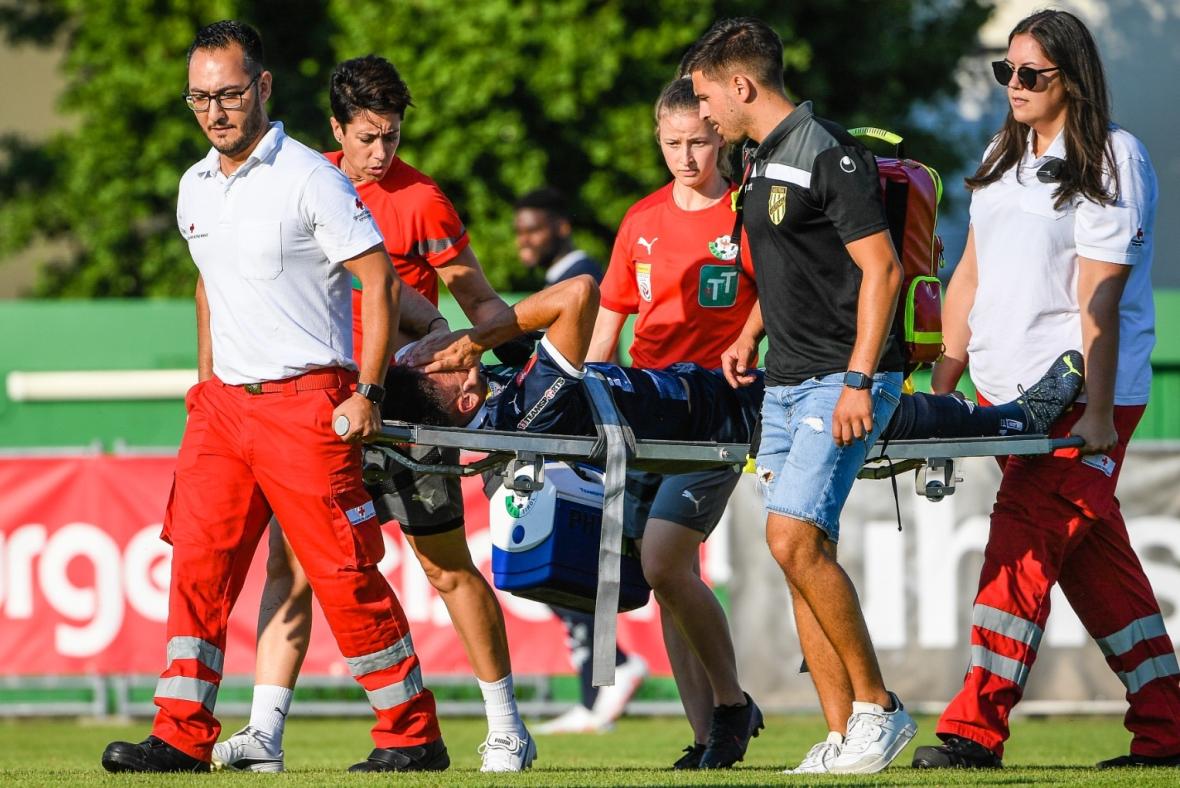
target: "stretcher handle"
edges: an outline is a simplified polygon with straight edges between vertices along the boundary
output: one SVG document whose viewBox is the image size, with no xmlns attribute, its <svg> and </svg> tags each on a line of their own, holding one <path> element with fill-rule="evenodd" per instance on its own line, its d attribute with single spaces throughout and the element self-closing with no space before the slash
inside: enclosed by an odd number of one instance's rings
<svg viewBox="0 0 1180 788">
<path fill-rule="evenodd" d="M 1084 438 L 1080 436 L 1066 436 L 1068 437 L 1050 439 L 1050 445 L 1054 450 L 1064 448 L 1079 448 L 1084 446 L 1085 442 Z"/>
</svg>

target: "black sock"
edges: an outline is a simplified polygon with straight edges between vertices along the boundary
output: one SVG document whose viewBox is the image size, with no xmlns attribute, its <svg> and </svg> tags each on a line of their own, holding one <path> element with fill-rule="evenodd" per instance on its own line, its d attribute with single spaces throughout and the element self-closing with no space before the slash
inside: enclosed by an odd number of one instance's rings
<svg viewBox="0 0 1180 788">
<path fill-rule="evenodd" d="M 1030 428 L 1023 408 L 1015 402 L 1002 405 L 985 407 L 947 395 L 916 394 L 902 396 L 892 419 L 883 434 L 883 440 L 1001 436 L 1025 434 Z"/>
</svg>

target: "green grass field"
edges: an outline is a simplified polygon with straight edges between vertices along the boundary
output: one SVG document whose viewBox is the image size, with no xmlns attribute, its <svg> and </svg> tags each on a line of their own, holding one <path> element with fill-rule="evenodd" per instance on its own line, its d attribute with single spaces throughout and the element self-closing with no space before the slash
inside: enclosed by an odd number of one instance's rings
<svg viewBox="0 0 1180 788">
<path fill-rule="evenodd" d="M 1129 736 L 1116 718 L 1086 718 L 1017 719 L 1006 756 L 1006 768 L 996 772 L 920 772 L 908 768 L 914 744 L 886 773 L 860 778 L 797 778 L 778 773 L 789 763 L 793 766 L 824 729 L 818 717 L 769 717 L 764 734 L 753 742 L 744 763 L 727 772 L 687 773 L 666 769 L 689 739 L 687 724 L 676 718 L 624 719 L 613 732 L 601 735 L 538 737 L 539 758 L 532 770 L 524 775 L 480 775 L 476 748 L 485 734 L 484 720 L 445 718 L 442 725 L 452 760 L 452 769 L 442 774 L 395 776 L 342 774 L 347 765 L 363 758 L 371 747 L 365 720 L 293 719 L 289 724 L 286 740 L 288 774 L 280 777 L 240 774 L 169 776 L 106 775 L 98 761 L 106 742 L 116 739 L 141 740 L 149 728 L 144 720 L 131 725 L 61 721 L 0 722 L 0 786 L 64 786 L 92 782 L 135 785 L 177 785 L 280 780 L 284 786 L 397 781 L 398 785 L 482 786 L 492 784 L 577 786 L 650 785 L 732 785 L 737 786 L 809 784 L 924 785 L 1053 785 L 1176 786 L 1180 781 L 1177 769 L 1100 771 L 1088 767 L 1097 760 L 1125 752 Z M 922 717 L 918 743 L 930 743 L 935 720 Z M 227 729 L 236 729 L 240 720 L 227 720 Z"/>
</svg>

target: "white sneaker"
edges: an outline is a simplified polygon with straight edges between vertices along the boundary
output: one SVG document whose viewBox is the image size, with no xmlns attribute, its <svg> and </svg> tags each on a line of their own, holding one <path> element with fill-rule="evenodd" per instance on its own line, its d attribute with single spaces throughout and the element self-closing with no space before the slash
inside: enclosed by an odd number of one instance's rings
<svg viewBox="0 0 1180 788">
<path fill-rule="evenodd" d="M 611 725 L 598 718 L 595 713 L 578 703 L 562 714 L 536 727 L 535 732 L 541 735 L 578 733 L 599 733 L 610 729 Z"/>
<path fill-rule="evenodd" d="M 829 773 L 828 764 L 839 755 L 844 741 L 844 736 L 838 732 L 831 731 L 825 740 L 812 746 L 798 767 L 784 770 L 783 774 L 824 774 Z"/>
<path fill-rule="evenodd" d="M 875 703 L 853 702 L 853 712 L 849 720 L 844 744 L 839 754 L 827 763 L 829 772 L 836 774 L 863 774 L 874 773 L 884 770 L 900 753 L 917 732 L 917 726 L 894 693 L 888 692 L 895 709 L 889 713 Z"/>
<path fill-rule="evenodd" d="M 265 746 L 258 732 L 249 725 L 235 733 L 225 741 L 215 744 L 212 754 L 212 765 L 215 770 L 223 769 L 256 772 L 284 772 L 284 754 L 281 749 L 276 756 Z"/>
<path fill-rule="evenodd" d="M 648 673 L 647 663 L 639 655 L 631 655 L 625 662 L 615 668 L 615 685 L 600 687 L 593 709 L 594 716 L 607 723 L 612 723 L 622 715 L 628 703 L 639 688 Z"/>
<path fill-rule="evenodd" d="M 497 732 L 490 732 L 484 742 L 476 749 L 482 756 L 481 772 L 520 772 L 530 767 L 537 756 L 535 743 L 526 730 L 523 738 L 515 733 Z"/>
</svg>

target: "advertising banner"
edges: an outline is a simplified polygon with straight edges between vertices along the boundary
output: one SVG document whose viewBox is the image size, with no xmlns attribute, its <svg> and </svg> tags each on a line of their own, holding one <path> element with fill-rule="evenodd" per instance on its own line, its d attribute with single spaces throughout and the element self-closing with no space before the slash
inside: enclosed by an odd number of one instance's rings
<svg viewBox="0 0 1180 788">
<path fill-rule="evenodd" d="M 0 457 L 0 675 L 159 673 L 165 666 L 165 629 L 171 548 L 158 538 L 173 475 L 173 456 Z M 395 589 L 409 619 L 416 649 L 427 674 L 471 674 L 446 610 L 395 524 L 385 526 L 386 554 L 379 567 Z M 563 627 L 547 606 L 498 592 L 504 610 L 515 673 L 522 675 L 572 673 Z M 252 674 L 258 604 L 265 571 L 266 539 L 256 553 L 250 576 L 229 623 L 226 674 Z M 669 672 L 655 604 L 620 616 L 619 629 L 621 646 L 644 657 L 657 675 Z M 490 578 L 491 544 L 487 528 L 487 503 L 478 478 L 464 480 L 468 540 L 477 566 Z M 316 605 L 312 646 L 304 667 L 305 673 L 348 676 L 347 668 Z"/>
</svg>

